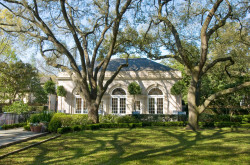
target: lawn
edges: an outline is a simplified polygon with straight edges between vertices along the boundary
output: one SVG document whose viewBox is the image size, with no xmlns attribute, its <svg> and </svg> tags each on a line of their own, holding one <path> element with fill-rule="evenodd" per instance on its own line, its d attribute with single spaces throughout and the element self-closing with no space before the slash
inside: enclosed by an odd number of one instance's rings
<svg viewBox="0 0 250 165">
<path fill-rule="evenodd" d="M 147 128 L 125 129 L 102 129 L 94 131 L 88 130 L 81 132 L 65 134 L 58 138 L 35 147 L 7 157 L 1 160 L 0 163 L 5 165 L 10 164 L 23 164 L 21 165 L 30 164 L 84 164 L 88 165 L 95 164 L 103 165 L 107 164 L 122 165 L 139 164 L 143 165 L 178 164 L 216 164 L 220 165 L 237 164 L 249 164 L 250 160 L 250 130 L 242 129 L 232 131 L 228 128 L 222 129 L 210 129 L 202 130 L 196 133 L 195 132 L 187 131 L 182 128 L 152 127 L 145 127 Z M 0 149 L 0 155 L 6 152 L 45 138 L 44 137 L 22 144 L 18 144 L 4 149 Z M 51 136 L 53 135 L 48 135 L 47 138 Z"/>
</svg>

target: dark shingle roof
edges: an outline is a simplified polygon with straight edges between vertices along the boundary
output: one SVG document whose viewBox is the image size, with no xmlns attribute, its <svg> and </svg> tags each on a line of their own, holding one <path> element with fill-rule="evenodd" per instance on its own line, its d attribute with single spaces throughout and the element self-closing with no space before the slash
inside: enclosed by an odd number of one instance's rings
<svg viewBox="0 0 250 165">
<path fill-rule="evenodd" d="M 173 69 L 169 67 L 159 63 L 153 61 L 146 58 L 133 58 L 129 59 L 128 60 L 128 67 L 123 67 L 121 71 L 144 71 L 142 70 L 151 71 L 168 71 L 173 70 Z M 116 71 L 118 67 L 122 64 L 126 63 L 126 59 L 116 58 L 118 59 L 111 59 L 107 68 L 107 71 Z M 81 70 L 81 67 L 80 68 Z"/>
</svg>

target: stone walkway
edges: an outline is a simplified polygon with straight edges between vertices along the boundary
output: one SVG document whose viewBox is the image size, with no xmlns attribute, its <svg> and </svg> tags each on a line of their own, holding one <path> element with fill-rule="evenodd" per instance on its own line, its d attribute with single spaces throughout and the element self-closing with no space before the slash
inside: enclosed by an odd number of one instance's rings
<svg viewBox="0 0 250 165">
<path fill-rule="evenodd" d="M 26 131 L 22 128 L 18 128 L 16 129 L 4 130 L 0 130 L 0 148 L 3 148 L 8 146 L 14 144 L 38 137 L 46 134 L 48 133 L 35 133 L 30 131 Z"/>
</svg>

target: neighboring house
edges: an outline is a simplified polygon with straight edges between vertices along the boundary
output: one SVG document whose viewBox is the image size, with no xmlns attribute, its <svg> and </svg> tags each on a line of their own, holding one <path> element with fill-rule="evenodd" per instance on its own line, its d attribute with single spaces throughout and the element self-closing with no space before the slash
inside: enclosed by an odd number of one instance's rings
<svg viewBox="0 0 250 165">
<path fill-rule="evenodd" d="M 182 110 L 181 97 L 179 96 L 175 96 L 170 94 L 170 90 L 174 83 L 178 81 L 181 77 L 181 72 L 170 68 L 166 66 L 150 60 L 145 58 L 138 58 L 134 59 L 128 59 L 129 66 L 122 69 L 115 79 L 110 85 L 103 97 L 101 103 L 99 107 L 99 114 L 116 114 L 120 115 L 127 114 L 132 114 L 132 112 L 136 111 L 136 113 L 145 114 L 172 114 Z M 60 72 L 57 78 L 58 85 L 62 85 L 67 91 L 66 97 L 62 99 L 62 108 L 66 113 L 75 114 L 84 114 L 88 113 L 86 102 L 77 92 L 74 83 L 66 72 Z M 111 59 L 106 72 L 105 78 L 106 80 L 110 78 L 112 74 L 116 71 L 120 64 L 126 63 L 126 59 Z M 140 86 L 142 90 L 142 94 L 136 95 L 134 101 L 134 96 L 129 94 L 128 89 L 128 85 L 132 82 L 137 82 Z M 61 107 L 61 99 L 58 99 L 58 104 L 59 110 Z"/>
</svg>

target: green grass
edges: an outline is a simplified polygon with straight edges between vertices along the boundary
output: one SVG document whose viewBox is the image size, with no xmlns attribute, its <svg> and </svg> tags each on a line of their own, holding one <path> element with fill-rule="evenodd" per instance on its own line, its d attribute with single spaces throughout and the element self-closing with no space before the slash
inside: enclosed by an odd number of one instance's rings
<svg viewBox="0 0 250 165">
<path fill-rule="evenodd" d="M 89 165 L 93 164 L 102 165 L 108 164 L 121 165 L 130 165 L 139 164 L 143 165 L 178 164 L 211 164 L 226 165 L 231 164 L 238 165 L 249 164 L 250 160 L 250 130 L 244 129 L 243 128 L 236 131 L 232 131 L 229 128 L 221 129 L 202 130 L 198 132 L 187 131 L 182 128 L 150 127 L 145 128 L 127 129 L 102 129 L 94 131 L 88 130 L 81 132 L 65 134 L 58 138 L 35 147 L 7 157 L 1 160 L 0 163 L 6 165 L 11 164 L 33 164 L 84 164 Z M 0 154 L 19 147 L 25 144 L 21 144 L 0 150 Z M 42 137 L 33 141 L 37 141 L 46 138 Z M 29 143 L 33 142 L 25 142 Z"/>
</svg>

